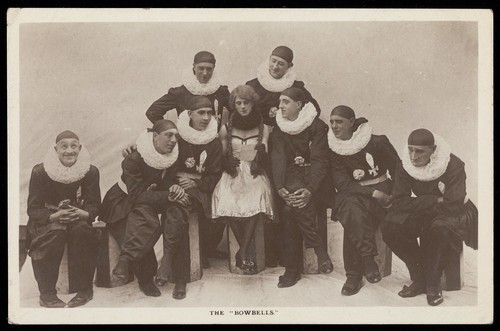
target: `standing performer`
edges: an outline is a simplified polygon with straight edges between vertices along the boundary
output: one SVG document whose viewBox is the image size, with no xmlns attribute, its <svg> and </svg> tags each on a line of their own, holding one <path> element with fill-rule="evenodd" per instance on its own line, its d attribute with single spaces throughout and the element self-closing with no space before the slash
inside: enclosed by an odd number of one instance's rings
<svg viewBox="0 0 500 331">
<path fill-rule="evenodd" d="M 392 183 L 388 176 L 388 172 L 394 179 L 394 171 L 399 159 L 398 154 L 386 136 L 372 135 L 372 129 L 365 118 L 356 118 L 353 110 L 346 106 L 337 106 L 332 110 L 330 118 L 331 127 L 328 133 L 328 143 L 331 150 L 330 156 L 331 172 L 334 184 L 338 192 L 336 196 L 332 213 L 336 216 L 344 227 L 343 254 L 344 263 L 347 279 L 341 291 L 342 295 L 354 295 L 361 289 L 363 272 L 369 283 L 375 283 L 381 281 L 381 276 L 374 258 L 378 254 L 375 239 L 375 232 L 378 225 L 385 217 L 385 208 L 389 206 L 391 198 Z"/>
<path fill-rule="evenodd" d="M 93 278 L 97 261 L 98 247 L 98 240 L 92 229 L 91 225 L 95 218 L 101 201 L 99 182 L 99 172 L 96 167 L 90 164 L 90 154 L 80 143 L 78 136 L 70 131 L 64 131 L 56 137 L 56 145 L 50 148 L 42 163 L 36 165 L 33 169 L 29 185 L 28 210 L 28 240 L 29 254 L 32 260 L 33 269 L 40 293 L 39 302 L 41 306 L 49 308 L 60 308 L 67 305 L 57 297 L 56 286 L 61 262 L 66 244 L 68 245 L 68 271 L 69 282 L 75 285 L 76 295 L 67 303 L 68 307 L 77 307 L 85 304 L 93 298 Z"/>
<path fill-rule="evenodd" d="M 286 46 L 278 46 L 273 51 L 270 57 L 263 62 L 258 69 L 257 78 L 251 80 L 245 83 L 253 88 L 260 98 L 258 109 L 262 116 L 265 124 L 273 127 L 277 124 L 275 118 L 280 102 L 280 96 L 281 92 L 288 88 L 293 87 L 302 89 L 305 95 L 306 101 L 312 103 L 311 107 L 315 109 L 319 115 L 321 110 L 317 102 L 306 88 L 304 82 L 296 80 L 297 74 L 293 66 L 293 51 Z"/>
<path fill-rule="evenodd" d="M 209 268 L 208 256 L 213 255 L 223 234 L 224 224 L 215 223 L 210 221 L 211 215 L 211 196 L 214 188 L 220 178 L 222 171 L 222 144 L 217 138 L 217 122 L 212 118 L 213 111 L 212 104 L 208 98 L 200 96 L 196 96 L 190 99 L 189 109 L 180 114 L 177 126 L 179 133 L 179 158 L 176 176 L 178 184 L 184 189 L 188 198 L 189 209 L 176 204 L 167 209 L 165 222 L 164 243 L 165 259 L 172 253 L 175 260 L 176 243 L 182 234 L 178 233 L 173 235 L 168 233 L 168 228 L 176 225 L 171 223 L 177 223 L 187 224 L 189 212 L 196 211 L 198 215 L 201 240 L 201 254 L 203 267 Z M 173 295 L 177 299 L 183 299 L 186 294 L 186 284 L 189 279 L 189 260 L 184 260 L 178 266 L 174 260 L 171 267 L 179 269 L 172 270 L 174 280 L 176 284 Z M 157 275 L 157 284 L 164 283 L 167 279 L 166 270 L 167 260 L 163 259 Z M 189 252 L 189 246 L 183 248 Z M 181 253 L 187 251 L 179 249 Z"/>
<path fill-rule="evenodd" d="M 154 285 L 153 278 L 157 270 L 157 260 L 153 248 L 161 234 L 161 226 L 158 214 L 163 213 L 171 202 L 177 201 L 185 202 L 184 190 L 178 185 L 174 184 L 175 164 L 178 157 L 177 134 L 176 126 L 170 120 L 159 120 L 149 129 L 140 135 L 136 142 L 137 150 L 126 156 L 122 162 L 122 174 L 118 183 L 111 187 L 104 198 L 99 219 L 107 224 L 108 229 L 121 247 L 121 251 L 118 262 L 113 271 L 112 281 L 118 286 L 123 285 L 130 281 L 130 274 L 131 270 L 137 276 L 140 290 L 147 296 L 160 296 L 162 292 Z"/>
<path fill-rule="evenodd" d="M 266 173 L 269 169 L 269 159 L 266 151 L 268 145 L 269 127 L 262 123 L 262 116 L 255 110 L 259 97 L 249 85 L 240 85 L 231 92 L 230 99 L 230 107 L 233 112 L 228 123 L 219 131 L 219 138 L 222 144 L 224 157 L 223 162 L 224 173 L 214 190 L 212 198 L 212 218 L 218 218 L 223 221 L 228 222 L 236 238 L 240 248 L 236 255 L 237 266 L 249 274 L 255 274 L 257 270 L 255 262 L 255 251 L 251 250 L 256 246 L 251 244 L 258 219 L 273 221 L 277 219 L 273 210 L 273 200 L 271 184 Z"/>
<path fill-rule="evenodd" d="M 304 239 L 306 248 L 313 248 L 318 258 L 319 269 L 321 273 L 330 273 L 333 269 L 333 265 L 327 252 L 325 243 L 322 242 L 317 230 L 316 210 L 314 202 L 318 190 L 328 171 L 328 162 L 327 125 L 318 118 L 316 110 L 310 102 L 306 102 L 306 96 L 303 89 L 293 87 L 282 91 L 280 98 L 280 109 L 276 115 L 277 127 L 273 129 L 272 140 L 271 161 L 275 187 L 279 195 L 285 203 L 281 216 L 284 226 L 285 274 L 279 277 L 278 288 L 294 286 L 299 279 L 302 268 L 302 245 Z"/>
<path fill-rule="evenodd" d="M 404 287 L 398 294 L 402 297 L 412 297 L 426 292 L 428 305 L 435 306 L 441 304 L 443 300 L 440 284 L 443 267 L 451 254 L 456 254 L 462 252 L 462 241 L 473 249 L 477 249 L 478 212 L 474 204 L 467 198 L 465 165 L 458 157 L 451 153 L 448 144 L 440 137 L 425 129 L 417 129 L 409 135 L 402 162 L 396 169 L 393 206 L 386 218 L 387 222 L 382 230 L 384 240 L 397 256 L 405 262 L 408 268 L 412 284 Z M 420 236 L 420 245 L 416 238 Z"/>
<path fill-rule="evenodd" d="M 207 51 L 200 51 L 195 55 L 193 64 L 192 73 L 186 75 L 184 84 L 178 87 L 170 88 L 167 94 L 163 96 L 152 104 L 145 114 L 152 123 L 163 118 L 167 111 L 175 108 L 178 116 L 187 108 L 192 96 L 205 96 L 211 101 L 214 112 L 214 117 L 217 121 L 217 131 L 227 121 L 228 113 L 229 90 L 227 86 L 221 84 L 215 70 L 215 66 L 216 60 L 213 54 Z"/>
</svg>

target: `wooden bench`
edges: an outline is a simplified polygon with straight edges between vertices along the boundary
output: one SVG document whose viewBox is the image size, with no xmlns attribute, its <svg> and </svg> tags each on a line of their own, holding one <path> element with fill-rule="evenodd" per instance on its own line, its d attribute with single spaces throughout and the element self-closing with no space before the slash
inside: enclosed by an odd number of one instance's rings
<svg viewBox="0 0 500 331">
<path fill-rule="evenodd" d="M 448 262 L 445 264 L 443 272 L 441 279 L 441 287 L 443 290 L 450 291 L 460 290 L 464 285 L 464 278 L 463 280 L 464 271 L 463 242 L 462 244 L 462 251 L 459 253 L 454 252 L 450 254 Z"/>
<path fill-rule="evenodd" d="M 256 224 L 254 235 L 254 240 L 251 241 L 249 245 L 255 245 L 255 249 L 256 261 L 255 259 L 257 274 L 265 269 L 265 255 L 264 232 L 264 221 L 261 219 L 259 219 Z M 230 226 L 227 226 L 228 250 L 229 269 L 231 273 L 242 275 L 244 275 L 244 271 L 236 266 L 236 260 L 235 256 L 239 249 L 239 245 Z"/>
</svg>

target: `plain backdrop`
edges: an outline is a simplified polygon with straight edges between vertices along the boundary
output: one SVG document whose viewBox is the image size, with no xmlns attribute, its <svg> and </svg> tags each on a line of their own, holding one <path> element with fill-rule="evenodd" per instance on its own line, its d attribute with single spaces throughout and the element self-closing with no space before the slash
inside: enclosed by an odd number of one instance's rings
<svg viewBox="0 0 500 331">
<path fill-rule="evenodd" d="M 409 133 L 416 128 L 425 127 L 442 136 L 451 145 L 452 151 L 466 163 L 468 196 L 477 203 L 477 153 L 478 81 L 477 23 L 473 22 L 322 22 L 175 23 L 22 23 L 19 30 L 20 110 L 20 224 L 27 223 L 26 205 L 31 167 L 40 162 L 58 133 L 66 129 L 74 130 L 91 153 L 92 163 L 100 169 L 102 196 L 116 182 L 121 173 L 121 149 L 136 138 L 139 133 L 151 124 L 144 115 L 151 103 L 166 93 L 170 87 L 182 85 L 183 74 L 191 69 L 194 54 L 202 49 L 213 52 L 217 59 L 216 72 L 231 89 L 256 77 L 257 68 L 277 45 L 286 45 L 293 49 L 295 69 L 322 108 L 321 119 L 328 120 L 331 109 L 340 104 L 351 106 L 357 115 L 367 117 L 377 134 L 386 134 L 400 154 Z"/>
</svg>

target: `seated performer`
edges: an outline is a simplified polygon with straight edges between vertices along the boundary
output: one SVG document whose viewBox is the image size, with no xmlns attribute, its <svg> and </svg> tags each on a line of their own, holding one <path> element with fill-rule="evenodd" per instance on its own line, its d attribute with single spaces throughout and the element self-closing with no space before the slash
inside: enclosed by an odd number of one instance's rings
<svg viewBox="0 0 500 331">
<path fill-rule="evenodd" d="M 351 108 L 342 105 L 334 108 L 331 113 L 330 120 L 331 127 L 328 133 L 328 143 L 331 150 L 330 157 L 331 173 L 337 192 L 332 211 L 344 227 L 343 251 L 344 266 L 346 273 L 347 279 L 341 291 L 342 295 L 354 295 L 361 289 L 363 273 L 370 283 L 375 283 L 381 281 L 381 276 L 374 258 L 378 254 L 374 234 L 379 223 L 385 218 L 385 207 L 389 207 L 392 183 L 388 176 L 388 171 L 393 179 L 395 166 L 399 161 L 398 154 L 386 136 L 372 135 L 372 129 L 365 118 L 356 118 L 354 112 Z"/>
<path fill-rule="evenodd" d="M 153 248 L 161 234 L 161 226 L 158 214 L 163 213 L 171 202 L 178 201 L 182 203 L 185 199 L 184 190 L 173 182 L 175 163 L 178 157 L 177 134 L 176 126 L 170 120 L 160 120 L 154 123 L 153 128 L 141 134 L 136 141 L 137 150 L 126 156 L 122 162 L 122 174 L 118 183 L 111 187 L 104 198 L 99 217 L 100 220 L 107 223 L 107 228 L 121 246 L 121 252 L 116 266 L 113 271 L 112 281 L 119 286 L 129 282 L 131 271 L 137 276 L 140 290 L 147 296 L 160 296 L 162 292 L 154 285 L 153 278 L 157 270 L 157 260 Z"/>
<path fill-rule="evenodd" d="M 179 153 L 176 180 L 186 193 L 188 206 L 173 204 L 167 208 L 165 220 L 164 243 L 164 256 L 157 274 L 157 284 L 161 285 L 168 280 L 168 260 L 172 255 L 172 274 L 175 284 L 172 296 L 176 299 L 183 299 L 186 294 L 186 284 L 189 279 L 189 243 L 186 239 L 187 235 L 188 214 L 194 210 L 198 213 L 201 241 L 201 254 L 204 266 L 208 268 L 207 252 L 215 250 L 220 239 L 214 240 L 214 232 L 223 233 L 225 225 L 211 222 L 211 196 L 214 188 L 221 176 L 222 144 L 217 138 L 217 122 L 212 118 L 213 111 L 212 104 L 208 98 L 200 96 L 196 96 L 190 99 L 189 109 L 180 114 L 177 124 L 179 135 Z"/>
<path fill-rule="evenodd" d="M 29 185 L 29 195 L 27 205 L 28 219 L 29 254 L 32 260 L 33 269 L 40 293 L 39 305 L 49 308 L 60 308 L 67 305 L 57 297 L 56 286 L 61 262 L 66 244 L 68 245 L 68 256 L 69 282 L 75 285 L 76 295 L 67 303 L 68 307 L 77 307 L 85 304 L 93 298 L 93 279 L 97 262 L 98 246 L 98 240 L 92 229 L 91 224 L 95 219 L 101 200 L 99 184 L 99 172 L 97 168 L 90 164 L 90 154 L 80 143 L 78 136 L 70 131 L 64 131 L 57 136 L 55 147 L 51 146 L 42 163 L 36 165 L 33 169 Z"/>
<path fill-rule="evenodd" d="M 386 223 L 382 230 L 384 240 L 397 256 L 407 264 L 412 284 L 405 287 L 398 293 L 401 297 L 413 297 L 423 293 L 427 293 L 427 301 L 430 306 L 440 305 L 443 301 L 440 283 L 443 267 L 450 255 L 459 253 L 462 249 L 462 241 L 473 249 L 477 249 L 477 240 L 478 212 L 475 206 L 466 196 L 466 176 L 464 164 L 458 157 L 451 153 L 448 144 L 440 137 L 425 129 L 419 129 L 412 132 L 409 136 L 406 149 L 403 153 L 402 162 L 397 168 L 393 193 L 393 204 L 386 218 Z M 416 240 L 420 236 L 420 244 Z"/>
<path fill-rule="evenodd" d="M 327 125 L 318 118 L 316 110 L 310 102 L 306 102 L 306 95 L 302 89 L 293 87 L 282 91 L 280 98 L 280 108 L 276 115 L 277 127 L 275 127 L 271 136 L 272 141 L 271 160 L 275 188 L 285 203 L 281 216 L 284 226 L 285 274 L 279 277 L 278 288 L 293 286 L 299 280 L 302 269 L 302 251 L 303 239 L 307 248 L 314 248 L 318 261 L 320 273 L 329 273 L 333 271 L 333 265 L 317 231 L 316 211 L 314 201 L 317 192 L 328 171 L 328 162 Z"/>
<path fill-rule="evenodd" d="M 152 123 L 160 119 L 170 110 L 175 108 L 178 116 L 187 108 L 191 98 L 196 95 L 205 96 L 210 99 L 214 112 L 214 117 L 217 121 L 218 126 L 217 131 L 226 122 L 222 119 L 228 117 L 228 111 L 229 91 L 227 86 L 221 84 L 215 70 L 216 59 L 212 53 L 205 51 L 200 51 L 195 55 L 192 70 L 184 78 L 184 84 L 178 87 L 170 88 L 167 94 L 166 94 L 152 104 L 145 114 Z"/>
<path fill-rule="evenodd" d="M 218 218 L 222 221 L 228 222 L 235 236 L 240 248 L 236 255 L 237 266 L 247 274 L 253 274 L 257 272 L 255 261 L 255 251 L 250 250 L 255 247 L 251 243 L 257 222 L 260 218 L 271 221 L 275 220 L 273 209 L 273 199 L 270 182 L 265 171 L 270 171 L 268 156 L 266 152 L 268 144 L 269 127 L 262 123 L 262 117 L 255 109 L 259 99 L 253 88 L 247 85 L 240 85 L 231 92 L 230 99 L 230 106 L 233 112 L 228 123 L 219 131 L 219 138 L 222 144 L 224 157 L 223 164 L 224 172 L 213 193 L 212 200 L 212 218 Z"/>
</svg>

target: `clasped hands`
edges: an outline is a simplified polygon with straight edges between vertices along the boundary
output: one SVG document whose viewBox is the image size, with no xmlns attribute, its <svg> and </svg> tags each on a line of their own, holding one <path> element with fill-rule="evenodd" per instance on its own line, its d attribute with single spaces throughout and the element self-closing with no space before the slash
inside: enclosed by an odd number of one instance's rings
<svg viewBox="0 0 500 331">
<path fill-rule="evenodd" d="M 190 204 L 190 198 L 189 194 L 185 192 L 184 188 L 179 185 L 175 184 L 171 186 L 170 185 L 169 191 L 168 200 L 172 202 L 176 202 L 185 207 L 189 206 Z"/>
<path fill-rule="evenodd" d="M 49 216 L 49 222 L 56 222 L 62 224 L 70 224 L 74 223 L 78 221 L 84 221 L 88 220 L 89 216 L 88 212 L 79 208 L 69 205 L 70 200 L 66 199 L 58 203 L 57 211 Z"/>
<path fill-rule="evenodd" d="M 303 208 L 309 203 L 312 194 L 309 190 L 305 188 L 301 188 L 292 193 L 288 192 L 287 188 L 281 188 L 278 193 L 288 206 L 298 208 Z"/>
</svg>

